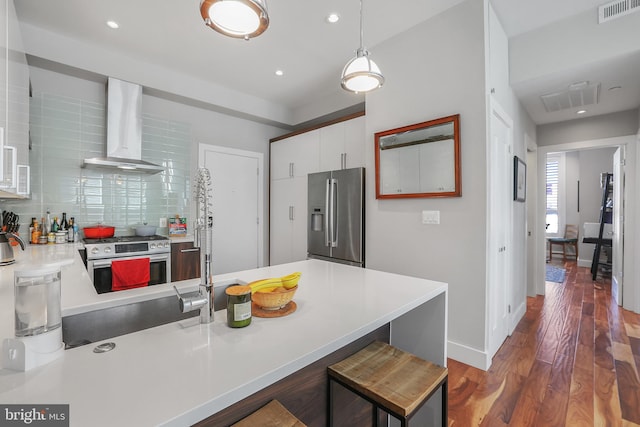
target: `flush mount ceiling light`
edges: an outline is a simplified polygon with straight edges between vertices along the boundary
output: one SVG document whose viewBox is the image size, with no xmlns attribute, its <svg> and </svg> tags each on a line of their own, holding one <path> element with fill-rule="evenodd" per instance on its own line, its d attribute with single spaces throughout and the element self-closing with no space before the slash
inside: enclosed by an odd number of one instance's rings
<svg viewBox="0 0 640 427">
<path fill-rule="evenodd" d="M 115 21 L 111 20 L 107 20 L 109 21 L 106 21 L 106 24 L 109 28 L 113 29 L 117 29 L 119 28 L 119 24 Z"/>
<path fill-rule="evenodd" d="M 218 32 L 230 37 L 248 39 L 261 35 L 266 30 L 269 24 L 269 19 L 267 11 L 266 0 L 202 0 L 200 4 L 200 11 L 206 25 Z"/>
<path fill-rule="evenodd" d="M 369 92 L 382 86 L 385 80 L 378 66 L 369 57 L 369 52 L 364 48 L 363 41 L 363 36 L 364 32 L 363 25 L 363 13 L 362 0 L 360 0 L 360 46 L 356 52 L 356 57 L 350 60 L 345 66 L 342 73 L 341 85 L 343 89 L 354 93 Z"/>
</svg>

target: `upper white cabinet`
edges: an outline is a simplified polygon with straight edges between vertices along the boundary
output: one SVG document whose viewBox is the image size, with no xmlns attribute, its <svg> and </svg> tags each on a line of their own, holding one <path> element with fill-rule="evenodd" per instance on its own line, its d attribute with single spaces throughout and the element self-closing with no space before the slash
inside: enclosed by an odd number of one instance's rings
<svg viewBox="0 0 640 427">
<path fill-rule="evenodd" d="M 13 0 L 0 0 L 1 14 L 0 19 L 6 29 L 0 37 L 0 82 L 2 86 L 2 94 L 0 94 L 0 104 L 2 111 L 0 121 L 0 126 L 3 130 L 0 150 L 0 187 L 3 191 L 1 197 L 26 196 L 30 193 L 29 181 L 29 71 Z"/>
<path fill-rule="evenodd" d="M 365 165 L 365 118 L 362 116 L 357 118 L 321 128 L 319 129 L 320 139 L 320 170 L 323 171 L 361 167 Z"/>
<path fill-rule="evenodd" d="M 296 135 L 291 137 L 271 144 L 271 180 L 278 179 L 298 177 L 306 177 L 307 174 L 319 171 L 319 165 L 318 161 L 319 153 L 319 133 L 316 131 Z"/>
</svg>

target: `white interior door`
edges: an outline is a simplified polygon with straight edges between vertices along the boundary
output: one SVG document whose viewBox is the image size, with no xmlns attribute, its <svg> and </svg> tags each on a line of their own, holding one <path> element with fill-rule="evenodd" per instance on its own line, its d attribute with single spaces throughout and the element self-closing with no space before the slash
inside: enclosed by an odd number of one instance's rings
<svg viewBox="0 0 640 427">
<path fill-rule="evenodd" d="M 256 268 L 262 266 L 262 178 L 262 154 L 258 153 L 213 146 L 202 145 L 200 163 L 209 169 L 212 181 L 213 246 L 212 263 L 213 274 L 219 274 Z"/>
<path fill-rule="evenodd" d="M 512 214 L 512 202 L 513 162 L 512 158 L 513 122 L 495 102 L 491 102 L 490 133 L 490 156 L 488 160 L 489 175 L 488 196 L 488 219 L 489 227 L 488 250 L 488 349 L 490 358 L 494 355 L 509 333 L 510 293 L 512 255 L 511 244 Z"/>
<path fill-rule="evenodd" d="M 622 305 L 623 267 L 623 225 L 623 207 L 624 173 L 622 165 L 624 156 L 624 145 L 615 151 L 613 159 L 613 221 L 612 250 L 612 292 L 616 299 L 618 305 Z"/>
</svg>

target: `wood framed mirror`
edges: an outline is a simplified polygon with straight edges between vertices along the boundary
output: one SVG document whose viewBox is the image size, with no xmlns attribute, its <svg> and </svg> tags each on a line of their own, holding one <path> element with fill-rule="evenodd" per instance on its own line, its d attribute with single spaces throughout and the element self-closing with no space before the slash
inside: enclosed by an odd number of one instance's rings
<svg viewBox="0 0 640 427">
<path fill-rule="evenodd" d="M 408 198 L 461 197 L 460 141 L 459 115 L 453 115 L 429 121 L 375 133 L 376 199 Z"/>
</svg>

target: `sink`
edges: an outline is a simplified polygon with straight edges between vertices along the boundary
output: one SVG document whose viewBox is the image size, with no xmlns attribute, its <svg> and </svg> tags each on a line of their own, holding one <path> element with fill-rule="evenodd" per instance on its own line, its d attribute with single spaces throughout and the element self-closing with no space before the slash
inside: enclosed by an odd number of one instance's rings
<svg viewBox="0 0 640 427">
<path fill-rule="evenodd" d="M 199 315 L 198 311 L 182 313 L 175 295 L 159 298 L 63 317 L 62 322 L 63 339 L 66 349 L 72 348 L 134 332 L 194 317 Z M 225 310 L 227 304 L 225 292 L 226 288 L 238 283 L 231 283 L 218 286 L 214 286 L 214 311 Z M 185 297 L 195 295 L 197 291 L 189 293 L 184 293 Z"/>
</svg>

